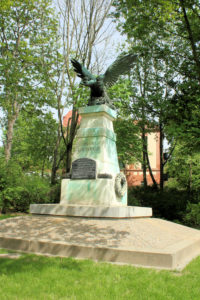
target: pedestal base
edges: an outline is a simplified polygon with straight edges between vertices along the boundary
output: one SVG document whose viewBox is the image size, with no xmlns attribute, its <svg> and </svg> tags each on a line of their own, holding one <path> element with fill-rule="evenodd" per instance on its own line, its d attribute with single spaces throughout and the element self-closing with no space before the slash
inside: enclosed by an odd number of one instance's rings
<svg viewBox="0 0 200 300">
<path fill-rule="evenodd" d="M 68 216 L 82 217 L 101 218 L 129 218 L 148 217 L 152 217 L 152 208 L 143 207 L 129 206 L 117 206 L 105 207 L 103 206 L 73 205 L 47 204 L 31 204 L 30 207 L 30 213 L 35 214 L 45 215 Z"/>
<path fill-rule="evenodd" d="M 101 179 L 87 180 L 77 180 L 63 179 L 61 183 L 61 191 L 60 204 L 62 205 L 77 206 L 75 205 L 86 206 L 101 206 L 105 207 L 116 206 L 123 206 L 127 204 L 127 191 L 123 197 L 118 197 L 115 192 L 115 179 Z"/>
<path fill-rule="evenodd" d="M 102 219 L 62 217 L 38 216 L 22 216 L 14 218 L 5 219 L 0 221 L 0 248 L 4 248 L 19 251 L 52 255 L 90 259 L 141 266 L 168 269 L 181 269 L 190 261 L 195 257 L 200 254 L 200 231 L 177 224 L 163 220 L 151 218 L 111 219 Z"/>
</svg>

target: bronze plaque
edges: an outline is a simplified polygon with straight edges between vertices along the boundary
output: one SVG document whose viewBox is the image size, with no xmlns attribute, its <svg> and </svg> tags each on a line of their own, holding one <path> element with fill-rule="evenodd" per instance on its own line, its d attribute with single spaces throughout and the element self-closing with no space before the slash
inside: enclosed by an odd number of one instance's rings
<svg viewBox="0 0 200 300">
<path fill-rule="evenodd" d="M 96 179 L 96 161 L 91 159 L 85 158 L 82 158 L 78 159 L 73 162 L 72 163 L 72 174 L 71 179 Z"/>
</svg>

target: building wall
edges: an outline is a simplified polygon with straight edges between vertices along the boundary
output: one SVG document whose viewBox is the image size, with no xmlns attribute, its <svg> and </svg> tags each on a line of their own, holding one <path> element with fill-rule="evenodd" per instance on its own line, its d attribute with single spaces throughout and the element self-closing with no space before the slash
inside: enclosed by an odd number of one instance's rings
<svg viewBox="0 0 200 300">
<path fill-rule="evenodd" d="M 157 183 L 159 184 L 160 180 L 160 148 L 159 143 L 160 139 L 159 136 L 159 132 L 153 132 L 148 134 L 147 133 L 148 145 L 148 150 L 150 163 L 152 170 L 152 172 Z M 129 165 L 127 165 L 125 169 L 125 173 L 127 178 L 128 186 L 132 186 L 141 185 L 143 181 L 143 176 L 142 167 L 140 163 L 134 165 L 133 164 Z M 149 185 L 153 184 L 148 168 L 146 173 L 147 177 L 147 181 L 148 185 Z"/>
<path fill-rule="evenodd" d="M 160 146 L 159 144 L 160 140 L 160 136 L 159 132 L 153 132 L 147 134 L 148 146 L 148 150 L 150 163 L 154 177 L 157 183 L 159 184 L 160 180 Z M 128 186 L 135 186 L 140 185 L 143 181 L 143 175 L 142 168 L 140 163 L 134 164 L 136 165 L 131 164 L 126 166 L 125 171 L 124 169 L 127 178 Z M 63 121 L 63 126 L 67 128 L 69 117 L 70 119 L 72 115 L 72 111 L 70 111 L 64 116 Z M 149 170 L 147 170 L 147 181 L 148 185 L 154 184 L 153 183 L 151 177 L 149 173 Z M 79 116 L 78 122 L 80 123 L 81 117 Z"/>
<path fill-rule="evenodd" d="M 72 110 L 70 110 L 63 118 L 63 127 L 65 127 L 66 128 L 69 124 L 70 126 L 70 121 L 69 123 L 70 119 L 71 117 L 72 119 Z M 78 122 L 79 124 L 81 119 L 81 118 L 79 115 Z"/>
</svg>

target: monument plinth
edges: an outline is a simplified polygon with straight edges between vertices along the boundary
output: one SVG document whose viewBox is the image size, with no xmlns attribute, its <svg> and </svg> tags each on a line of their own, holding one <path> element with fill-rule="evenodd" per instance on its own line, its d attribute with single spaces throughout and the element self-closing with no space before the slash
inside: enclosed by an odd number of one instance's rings
<svg viewBox="0 0 200 300">
<path fill-rule="evenodd" d="M 118 195 L 115 190 L 115 185 L 116 177 L 120 172 L 118 161 L 116 146 L 116 136 L 113 130 L 113 121 L 117 113 L 106 105 L 98 105 L 96 106 L 89 106 L 82 108 L 80 108 L 79 113 L 81 116 L 81 123 L 75 138 L 72 159 L 72 163 L 71 178 L 62 180 L 61 197 L 61 204 L 89 205 L 110 206 L 120 206 L 127 205 L 127 188 L 122 197 Z M 125 181 L 123 185 L 127 185 Z"/>
<path fill-rule="evenodd" d="M 125 218 L 136 217 L 148 217 L 152 216 L 152 209 L 139 207 L 127 207 L 127 185 L 125 175 L 120 172 L 116 146 L 116 136 L 113 129 L 113 121 L 116 117 L 116 112 L 105 104 L 98 105 L 83 107 L 78 110 L 81 117 L 81 122 L 74 142 L 72 158 L 72 166 L 69 178 L 62 180 L 61 187 L 61 195 L 60 204 L 33 204 L 30 208 L 30 213 L 41 214 L 48 214 L 74 216 L 97 217 Z"/>
</svg>

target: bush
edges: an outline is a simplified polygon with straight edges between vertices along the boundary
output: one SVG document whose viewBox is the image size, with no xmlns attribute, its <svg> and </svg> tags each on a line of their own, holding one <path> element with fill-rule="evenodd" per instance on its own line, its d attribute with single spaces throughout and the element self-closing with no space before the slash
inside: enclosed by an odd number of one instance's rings
<svg viewBox="0 0 200 300">
<path fill-rule="evenodd" d="M 56 193 L 54 192 L 51 193 L 51 189 L 48 179 L 45 179 L 35 174 L 25 174 L 19 166 L 19 165 L 12 161 L 7 164 L 2 161 L 0 172 L 0 208 L 3 213 L 8 209 L 13 211 L 28 212 L 30 203 L 48 203 L 55 202 L 55 198 L 58 197 L 58 190 Z"/>
<path fill-rule="evenodd" d="M 194 204 L 189 203 L 187 207 L 186 214 L 184 217 L 184 223 L 189 226 L 200 229 L 200 203 Z"/>
<path fill-rule="evenodd" d="M 48 195 L 50 188 L 48 181 L 39 177 L 39 176 L 34 175 L 30 176 L 25 176 L 21 177 L 21 182 L 16 185 L 12 186 L 8 186 L 3 189 L 0 193 L 0 200 L 1 198 L 0 204 L 6 208 L 14 211 L 27 212 L 31 203 L 48 203 L 51 201 L 50 200 Z"/>
<path fill-rule="evenodd" d="M 45 203 L 49 202 L 49 199 L 48 195 L 50 188 L 50 187 L 48 179 L 40 177 L 41 176 L 37 175 L 33 174 L 35 175 L 24 176 L 24 180 L 23 185 L 24 187 L 27 191 L 29 195 L 29 202 L 32 203 Z"/>
<path fill-rule="evenodd" d="M 28 210 L 29 202 L 27 199 L 28 199 L 28 192 L 22 187 L 19 186 L 15 187 L 7 187 L 6 190 L 5 188 L 1 194 L 3 205 L 4 203 L 4 209 L 11 208 L 15 211 L 18 211 L 25 212 Z"/>
<path fill-rule="evenodd" d="M 61 185 L 60 183 L 57 184 L 51 187 L 50 191 L 48 193 L 48 197 L 50 201 L 50 203 L 59 203 L 60 201 Z"/>
<path fill-rule="evenodd" d="M 134 205 L 146 207 L 152 207 L 153 210 L 153 214 L 155 217 L 164 218 L 168 220 L 177 220 L 182 221 L 184 213 L 185 213 L 188 200 L 188 195 L 186 191 L 174 189 L 175 188 L 165 188 L 163 191 L 155 189 L 154 187 L 148 186 L 147 188 L 141 187 L 131 187 L 129 190 L 128 201 L 129 205 Z"/>
</svg>

